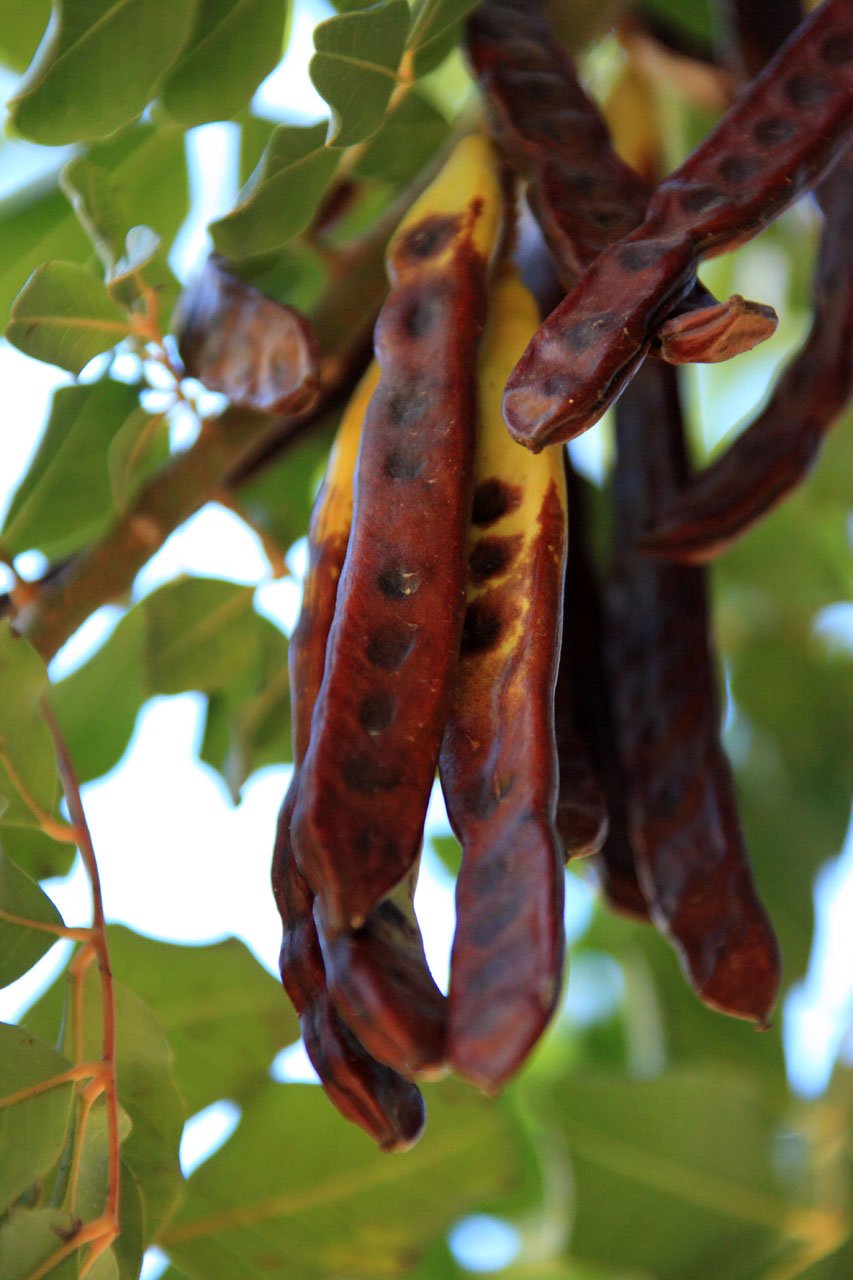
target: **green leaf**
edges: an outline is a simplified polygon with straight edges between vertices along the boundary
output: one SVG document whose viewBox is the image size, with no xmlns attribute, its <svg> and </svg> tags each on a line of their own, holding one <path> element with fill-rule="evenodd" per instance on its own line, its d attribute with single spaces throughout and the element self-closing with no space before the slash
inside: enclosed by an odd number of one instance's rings
<svg viewBox="0 0 853 1280">
<path fill-rule="evenodd" d="M 462 1214 L 519 1188 L 526 1175 L 527 1148 L 507 1106 L 478 1099 L 472 1092 L 452 1083 L 428 1090 L 429 1124 L 421 1143 L 399 1160 L 383 1154 L 356 1127 L 344 1124 L 317 1087 L 267 1084 L 245 1102 L 242 1119 L 233 1137 L 188 1180 L 186 1197 L 174 1221 L 159 1239 L 177 1266 L 204 1280 L 268 1280 L 268 1276 L 313 1280 L 353 1272 L 376 1279 L 407 1273 L 421 1252 Z M 270 1158 L 270 1134 L 288 1135 L 281 1159 Z"/>
<path fill-rule="evenodd" d="M 152 415 L 140 407 L 132 412 L 118 430 L 109 444 L 107 459 L 113 506 L 118 513 L 125 513 L 142 483 L 155 471 L 166 462 L 169 456 L 169 425 L 164 415 Z"/>
<path fill-rule="evenodd" d="M 69 1213 L 56 1209 L 13 1209 L 0 1226 L 0 1273 L 4 1280 L 28 1280 L 53 1255 L 76 1228 L 77 1220 Z M 47 1273 L 50 1280 L 76 1280 L 79 1274 L 77 1254 L 73 1253 Z"/>
<path fill-rule="evenodd" d="M 145 1238 L 151 1240 L 175 1208 L 183 1183 L 178 1161 L 178 1150 L 186 1111 L 173 1077 L 171 1052 L 164 1034 L 153 1013 L 134 992 L 120 982 L 114 982 L 116 1024 L 118 1100 L 131 1121 L 131 1131 L 122 1143 L 122 1157 L 138 1182 L 144 1205 Z M 83 989 L 83 1031 L 82 1058 L 96 1061 L 101 1055 L 102 1006 L 97 965 L 87 971 Z M 53 985 L 26 1015 L 26 1025 L 42 1035 L 54 1034 L 62 1018 L 66 984 L 64 979 Z M 65 1020 L 65 1038 L 72 1033 Z"/>
<path fill-rule="evenodd" d="M 355 175 L 382 180 L 396 186 L 404 186 L 413 179 L 448 136 L 449 127 L 445 118 L 429 101 L 416 92 L 410 92 L 387 118 L 360 156 L 355 167 Z"/>
<path fill-rule="evenodd" d="M 149 691 L 153 693 L 173 694 L 191 690 L 214 691 L 231 686 L 250 668 L 255 648 L 255 635 L 253 627 L 253 589 L 214 579 L 181 577 L 159 589 L 145 600 L 147 673 Z"/>
<path fill-rule="evenodd" d="M 58 935 L 48 929 L 40 930 L 15 923 L 4 917 L 11 916 L 38 924 L 61 927 L 63 923 L 61 915 L 43 890 L 10 860 L 0 848 L 0 986 L 6 986 L 27 972 L 53 945 Z"/>
<path fill-rule="evenodd" d="M 300 1036 L 297 1019 L 277 979 L 267 973 L 243 943 L 234 938 L 205 946 L 180 946 L 148 939 L 118 925 L 109 929 L 111 962 L 118 977 L 140 995 L 158 1018 L 173 1050 L 175 1078 L 191 1115 L 223 1097 L 241 1101 L 266 1076 L 277 1052 Z"/>
<path fill-rule="evenodd" d="M 475 7 L 478 0 L 419 0 L 414 9 L 408 46 L 413 56 L 415 75 L 422 76 L 435 68 L 458 42 L 462 21 Z"/>
<path fill-rule="evenodd" d="M 0 62 L 17 72 L 23 70 L 31 60 L 49 20 L 51 5 L 50 0 L 4 0 L 3 22 L 0 28 Z"/>
<path fill-rule="evenodd" d="M 430 844 L 444 866 L 454 877 L 458 874 L 462 859 L 462 852 L 458 841 L 453 834 L 438 836 L 434 835 L 430 837 Z"/>
<path fill-rule="evenodd" d="M 189 36 L 195 12 L 195 0 L 111 0 L 95 5 L 79 0 L 55 0 L 50 26 L 35 58 L 9 104 L 12 120 L 19 133 L 37 143 L 57 145 L 108 136 L 139 115 L 154 95 L 159 78 L 169 69 Z"/>
<path fill-rule="evenodd" d="M 282 247 L 309 224 L 337 165 L 337 155 L 323 145 L 327 126 L 318 124 L 311 126 L 281 126 L 275 130 L 254 173 L 247 184 L 235 209 L 225 217 L 212 223 L 210 229 L 217 250 L 226 257 L 240 259 L 271 253 Z"/>
<path fill-rule="evenodd" d="M 107 455 L 113 440 L 138 405 L 138 387 L 105 379 L 95 383 L 59 388 L 54 394 L 50 415 L 34 460 L 14 496 L 2 533 L 3 544 L 14 554 L 36 547 L 50 558 L 61 558 L 90 543 L 115 513 Z"/>
<path fill-rule="evenodd" d="M 166 78 L 161 93 L 162 103 L 172 117 L 188 127 L 208 121 L 231 118 L 248 103 L 259 83 L 273 70 L 281 55 L 289 4 L 279 0 L 200 0 L 192 34 L 184 52 Z"/>
<path fill-rule="evenodd" d="M 797 1211 L 774 1174 L 772 1159 L 774 1139 L 781 1117 L 767 1103 L 756 1083 L 729 1071 L 681 1072 L 642 1082 L 575 1075 L 547 1103 L 547 1123 L 557 1126 L 568 1147 L 574 1167 L 574 1227 L 569 1246 L 573 1261 L 649 1272 L 659 1280 L 679 1280 L 688 1275 L 713 1275 L 716 1280 L 746 1280 L 764 1273 L 763 1266 L 776 1251 L 789 1245 Z"/>
<path fill-rule="evenodd" d="M 287 548 L 305 534 L 331 443 L 340 420 L 340 413 L 330 414 L 327 421 L 298 440 L 277 460 L 239 488 L 239 504 L 255 525 L 259 526 L 281 546 Z"/>
<path fill-rule="evenodd" d="M 70 1119 L 74 1095 L 74 1084 L 67 1082 L 41 1091 L 13 1104 L 0 1106 L 0 1144 L 4 1157 L 0 1167 L 0 1214 L 34 1183 L 45 1177 L 56 1163 L 62 1152 Z M 24 1028 L 0 1024 L 0 1100 L 42 1084 L 70 1069 L 71 1063 L 46 1044 L 32 1037 Z M 0 1273 L 4 1279 L 11 1273 L 1 1266 Z M 0 1237 L 0 1258 L 4 1255 Z"/>
<path fill-rule="evenodd" d="M 0 760 L 0 824 L 39 827 L 39 822 L 21 795 L 18 784 L 22 785 L 27 795 L 45 812 L 50 813 L 56 801 L 58 784 L 52 738 L 40 712 L 40 701 L 47 688 L 47 677 L 43 662 L 27 642 L 13 633 L 7 619 L 0 622 L 0 747 L 16 777 L 16 782 Z"/>
<path fill-rule="evenodd" d="M 316 27 L 314 33 L 315 54 L 311 61 L 310 72 L 313 83 L 332 109 L 333 123 L 328 142 L 338 148 L 364 141 L 380 127 L 397 80 L 397 72 L 408 32 L 410 15 L 407 0 L 381 0 L 369 8 L 331 18 Z"/>
<path fill-rule="evenodd" d="M 168 245 L 184 220 L 189 205 L 183 135 L 181 129 L 136 125 L 114 140 L 90 148 L 87 155 L 92 164 L 107 172 L 114 191 L 122 206 L 134 211 L 134 220 L 151 226 Z M 4 249 L 0 272 L 0 314 L 6 315 L 16 295 L 34 269 L 45 261 L 59 259 L 84 263 L 91 258 L 91 244 L 61 193 L 55 188 L 39 183 L 0 202 L 0 239 Z"/>
<path fill-rule="evenodd" d="M 77 854 L 73 845 L 57 842 L 39 828 L 0 825 L 0 849 L 21 869 L 35 881 L 67 874 Z"/>
<path fill-rule="evenodd" d="M 36 269 L 14 302 L 5 335 L 9 342 L 33 358 L 58 365 L 77 375 L 94 356 L 113 347 L 132 332 L 125 313 L 112 301 L 105 287 L 85 268 L 73 263 L 51 262 Z"/>
<path fill-rule="evenodd" d="M 80 782 L 86 782 L 105 773 L 119 761 L 130 740 L 138 712 L 148 693 L 144 680 L 145 626 L 143 609 L 137 607 L 128 612 L 101 648 L 81 667 L 51 687 L 50 700 Z M 109 715 L 102 713 L 104 708 L 109 708 Z"/>
</svg>

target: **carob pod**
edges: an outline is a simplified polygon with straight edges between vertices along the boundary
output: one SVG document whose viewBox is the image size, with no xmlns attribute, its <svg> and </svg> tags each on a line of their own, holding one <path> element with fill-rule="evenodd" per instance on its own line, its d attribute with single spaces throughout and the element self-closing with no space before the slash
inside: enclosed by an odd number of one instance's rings
<svg viewBox="0 0 853 1280">
<path fill-rule="evenodd" d="M 637 877 L 635 861 L 628 832 L 626 802 L 627 780 L 616 741 L 611 688 L 605 666 L 605 620 L 601 592 L 589 544 L 587 488 L 565 455 L 569 510 L 569 549 L 565 587 L 562 645 L 555 700 L 557 739 L 560 762 L 560 793 L 557 815 L 558 828 L 571 857 L 586 831 L 591 853 L 598 853 L 596 863 L 603 894 L 611 907 L 636 919 L 648 920 L 648 908 Z M 569 755 L 569 768 L 564 772 L 564 762 L 579 738 L 583 745 L 604 800 L 604 820 L 595 801 L 587 812 L 578 812 L 578 802 L 568 789 L 577 770 L 573 754 Z"/>
<path fill-rule="evenodd" d="M 615 153 L 604 117 L 580 86 L 571 61 L 553 35 L 540 5 L 530 0 L 486 0 L 467 21 L 467 51 L 482 92 L 496 140 L 514 169 L 528 181 L 528 199 L 567 287 L 571 287 L 603 250 L 643 222 L 652 191 L 642 177 Z M 724 360 L 751 348 L 774 333 L 777 319 L 771 308 L 736 297 L 720 304 L 695 278 L 674 315 L 666 319 L 651 351 L 671 363 Z"/>
<path fill-rule="evenodd" d="M 712 465 L 695 476 L 641 541 L 643 549 L 677 560 L 698 563 L 713 559 L 800 484 L 808 475 L 826 434 L 842 413 L 853 392 L 853 153 L 849 150 L 814 192 L 825 218 L 813 284 L 813 320 L 806 340 L 785 368 L 764 408 Z M 771 8 L 743 2 L 725 6 L 737 33 L 741 64 L 753 72 L 763 64 L 796 21 L 799 5 L 786 0 Z"/>
<path fill-rule="evenodd" d="M 640 882 L 654 920 L 675 946 L 690 982 L 702 1000 L 713 1008 L 766 1025 L 777 995 L 780 974 L 778 948 L 773 931 L 756 894 L 738 820 L 731 770 L 719 742 L 720 715 L 710 641 L 705 569 L 653 563 L 634 547 L 639 530 L 685 481 L 687 468 L 675 372 L 666 366 L 648 362 L 617 405 L 617 458 L 614 476 L 614 570 L 610 588 L 607 645 L 619 745 L 628 777 L 628 825 Z"/>
<path fill-rule="evenodd" d="M 486 276 L 502 220 L 501 189 L 488 142 L 471 136 L 457 146 L 438 178 L 412 208 L 388 247 L 391 291 L 379 317 L 375 338 L 381 377 L 366 418 L 357 471 L 353 525 L 292 830 L 297 861 L 315 893 L 327 936 L 360 928 L 375 905 L 408 873 L 417 855 L 451 694 L 465 602 L 466 536 L 470 512 L 476 416 L 475 397 L 476 354 L 485 312 Z"/>
<path fill-rule="evenodd" d="M 495 284 L 480 359 L 480 421 L 468 561 L 467 605 L 453 697 L 440 756 L 440 775 L 450 821 L 463 849 L 456 890 L 457 923 L 452 951 L 448 1011 L 447 1060 L 457 1072 L 490 1093 L 518 1068 L 548 1023 L 558 999 L 565 960 L 563 854 L 554 824 L 557 793 L 557 767 L 553 720 L 554 688 L 559 651 L 566 541 L 566 497 L 560 449 L 535 458 L 510 441 L 501 418 L 500 403 L 505 377 L 540 317 L 534 299 L 513 271 L 506 271 Z"/>
<path fill-rule="evenodd" d="M 326 642 L 333 616 L 338 580 L 346 548 L 352 511 L 352 478 L 362 419 L 379 372 L 374 369 L 364 378 L 346 412 L 329 463 L 326 479 L 312 517 L 309 564 L 302 612 L 290 646 L 295 772 L 278 820 L 272 870 L 273 892 L 284 927 L 280 963 L 283 984 L 299 1016 L 306 1050 L 331 1101 L 346 1118 L 360 1125 L 384 1150 L 402 1150 L 416 1141 L 423 1128 L 425 1116 L 422 1098 L 415 1085 L 371 1057 L 344 1025 L 331 999 L 313 913 L 313 893 L 296 865 L 290 838 L 290 825 L 299 785 L 300 764 L 308 744 L 311 715 L 322 675 Z"/>
<path fill-rule="evenodd" d="M 514 437 L 532 449 L 574 437 L 597 421 L 634 375 L 648 350 L 651 338 L 690 288 L 700 258 L 734 248 L 750 239 L 825 174 L 846 144 L 853 110 L 853 9 L 848 0 L 824 0 L 688 159 L 654 191 L 643 224 L 601 254 L 537 332 L 509 379 L 504 401 L 504 415 Z"/>
</svg>

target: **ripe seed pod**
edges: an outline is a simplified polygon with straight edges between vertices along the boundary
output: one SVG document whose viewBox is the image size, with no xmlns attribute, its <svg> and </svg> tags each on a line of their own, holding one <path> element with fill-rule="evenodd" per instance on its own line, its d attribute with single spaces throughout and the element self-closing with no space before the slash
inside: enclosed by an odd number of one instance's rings
<svg viewBox="0 0 853 1280">
<path fill-rule="evenodd" d="M 458 1072 L 487 1091 L 496 1089 L 517 1069 L 547 1024 L 559 994 L 565 947 L 563 927 L 564 874 L 561 849 L 554 824 L 557 784 L 552 701 L 559 651 L 566 538 L 566 501 L 562 460 L 559 449 L 533 459 L 510 441 L 500 416 L 500 396 L 506 375 L 539 318 L 535 302 L 513 271 L 495 285 L 480 361 L 480 421 L 469 553 L 467 606 L 453 698 L 440 757 L 440 774 L 450 821 L 464 851 L 456 889 L 457 914 L 448 1003 L 448 1061 Z"/>
<path fill-rule="evenodd" d="M 297 859 L 317 898 L 327 936 L 360 928 L 374 905 L 407 874 L 416 858 L 450 698 L 464 605 L 465 543 L 473 473 L 476 353 L 485 310 L 485 281 L 503 217 L 500 186 L 488 142 L 475 136 L 461 141 L 435 182 L 414 205 L 389 245 L 388 261 L 392 287 L 376 327 L 376 350 L 382 376 L 367 413 L 357 471 L 354 521 L 292 830 Z"/>
<path fill-rule="evenodd" d="M 305 581 L 302 610 L 290 646 L 295 772 L 279 818 L 273 865 L 273 888 L 284 929 L 279 968 L 286 989 L 298 1013 L 307 1051 L 330 1098 L 345 1117 L 359 1124 L 385 1149 L 402 1149 L 416 1140 L 424 1125 L 424 1108 L 418 1090 L 389 1067 L 375 1060 L 343 1021 L 334 1001 L 335 989 L 321 950 L 322 934 L 314 924 L 313 893 L 296 865 L 289 831 L 300 783 L 300 766 L 308 746 L 311 717 L 322 678 L 327 640 L 334 613 L 338 583 L 348 540 L 353 508 L 352 484 L 363 419 L 380 374 L 374 364 L 362 380 L 344 415 L 313 514 L 309 536 L 309 565 Z M 441 1000 L 424 963 L 420 971 L 409 965 L 410 992 L 407 1007 L 411 1011 L 424 987 Z M 398 935 L 392 930 L 385 945 L 392 958 L 399 950 Z"/>
<path fill-rule="evenodd" d="M 709 636 L 705 573 L 702 569 L 649 562 L 635 548 L 637 532 L 684 481 L 687 468 L 675 374 L 665 366 L 649 362 L 617 406 L 617 462 L 614 474 L 615 566 L 609 597 L 608 662 L 620 750 L 628 778 L 628 826 L 640 883 L 655 922 L 676 947 L 689 980 L 702 1000 L 716 1009 L 765 1024 L 775 1002 L 779 983 L 779 955 L 775 936 L 755 890 L 740 829 L 730 768 L 718 740 L 720 719 Z"/>
<path fill-rule="evenodd" d="M 467 21 L 467 50 L 482 92 L 495 138 L 512 167 L 528 180 L 528 200 L 568 289 L 604 249 L 643 222 L 651 192 L 645 181 L 615 153 L 604 117 L 582 89 L 570 60 L 552 33 L 546 17 L 535 0 L 486 0 Z M 696 279 L 667 322 L 652 353 L 671 363 L 723 360 L 747 350 L 772 335 L 777 324 L 773 309 L 735 297 L 720 304 Z"/>
<path fill-rule="evenodd" d="M 541 326 L 507 383 L 504 414 L 513 436 L 532 449 L 577 435 L 598 420 L 640 367 L 652 335 L 685 295 L 700 258 L 732 249 L 752 238 L 827 171 L 846 144 L 853 107 L 853 15 L 848 0 L 826 0 L 809 17 L 698 148 L 653 194 L 643 224 L 598 256 L 574 289 Z"/>
</svg>

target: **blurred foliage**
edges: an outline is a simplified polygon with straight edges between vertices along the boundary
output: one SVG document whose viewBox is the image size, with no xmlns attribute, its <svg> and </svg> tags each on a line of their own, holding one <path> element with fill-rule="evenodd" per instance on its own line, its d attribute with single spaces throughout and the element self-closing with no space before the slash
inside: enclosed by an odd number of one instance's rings
<svg viewBox="0 0 853 1280">
<path fill-rule="evenodd" d="M 271 1062 L 299 1033 L 279 985 L 238 941 L 181 948 L 113 927 L 108 934 L 116 987 L 122 1168 L 121 1236 L 87 1273 L 92 1280 L 135 1280 L 148 1243 L 168 1253 L 167 1280 L 456 1279 L 471 1274 L 447 1244 L 452 1227 L 471 1214 L 497 1214 L 517 1231 L 518 1251 L 493 1273 L 510 1280 L 840 1280 L 851 1276 L 851 1074 L 839 1066 L 826 1096 L 804 1103 L 786 1087 L 780 1016 L 766 1035 L 710 1012 L 692 997 L 664 940 L 644 926 L 598 912 L 574 946 L 577 978 L 597 995 L 585 1015 L 570 1001 L 516 1084 L 493 1102 L 450 1080 L 430 1087 L 428 1133 L 409 1155 L 387 1158 L 336 1114 L 316 1087 L 271 1081 Z M 91 6 L 60 0 L 5 0 L 0 28 L 0 65 L 23 78 L 14 91 L 1 156 L 11 167 L 32 148 L 73 144 L 74 153 L 45 151 L 44 176 L 10 191 L 0 203 L 0 305 L 10 342 L 80 377 L 54 392 L 38 445 L 3 517 L 3 557 L 39 550 L 58 571 L 132 513 L 142 487 L 170 484 L 169 421 L 199 405 L 177 382 L 168 322 L 178 290 L 174 247 L 189 209 L 185 130 L 226 119 L 238 134 L 242 188 L 233 209 L 210 228 L 216 249 L 259 286 L 295 306 L 314 304 L 344 250 L 433 159 L 464 115 L 470 96 L 454 52 L 471 0 L 341 0 L 318 30 L 311 78 L 330 106 L 329 121 L 306 125 L 254 115 L 251 98 L 286 46 L 293 16 L 286 0 L 131 0 Z M 149 594 L 130 593 L 110 634 L 80 668 L 51 686 L 39 655 L 0 622 L 0 982 L 12 983 L 51 948 L 64 924 L 37 880 L 67 871 L 72 851 L 54 838 L 62 822 L 54 750 L 39 707 L 48 695 L 81 782 L 101 776 L 120 762 L 147 699 L 197 689 L 207 701 L 201 758 L 221 774 L 234 801 L 258 767 L 291 759 L 286 636 L 254 607 L 254 589 L 215 579 L 177 579 Z M 851 645 L 830 645 L 816 623 L 825 609 L 850 598 L 849 491 L 853 444 L 849 421 L 832 435 L 809 483 L 727 554 L 713 573 L 716 620 L 731 700 L 726 731 L 756 877 L 784 947 L 786 991 L 804 977 L 812 941 L 811 889 L 819 867 L 839 853 L 849 818 L 853 749 Z M 107 1136 L 102 1101 L 94 1102 L 83 1143 L 70 1066 L 98 1056 L 102 1015 L 94 967 L 80 984 L 63 974 L 15 1028 L 0 1025 L 0 1278 L 70 1280 L 82 1274 L 79 1251 L 42 1269 L 75 1220 L 68 1207 L 91 1219 L 104 1203 Z M 228 500 L 282 557 L 304 534 L 338 411 L 242 477 Z M 805 327 L 816 220 L 795 213 L 707 274 L 715 284 L 759 296 L 755 278 L 770 263 L 772 300 L 785 309 L 774 353 Z M 184 1119 L 225 1098 L 240 1107 L 235 1134 L 185 1182 L 177 1158 Z M 643 0 L 656 26 L 698 50 L 712 47 L 715 7 L 704 0 Z M 769 361 L 757 352 L 706 380 L 694 427 L 729 411 L 728 387 L 754 387 Z M 660 100 L 668 156 L 707 129 L 710 114 L 665 85 Z M 620 5 L 550 0 L 565 43 L 578 48 Z M 331 189 L 356 188 L 320 237 L 312 226 Z M 434 845 L 449 875 L 459 867 L 456 840 L 444 835 Z M 609 35 L 593 46 L 591 61 L 620 63 Z M 582 867 L 569 874 L 569 895 L 581 893 Z M 416 87 L 400 93 L 400 65 Z"/>
</svg>

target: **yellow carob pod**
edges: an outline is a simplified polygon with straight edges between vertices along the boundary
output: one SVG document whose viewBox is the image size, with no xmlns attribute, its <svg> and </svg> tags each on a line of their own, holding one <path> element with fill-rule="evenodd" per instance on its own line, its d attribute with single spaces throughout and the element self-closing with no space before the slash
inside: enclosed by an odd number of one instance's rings
<svg viewBox="0 0 853 1280">
<path fill-rule="evenodd" d="M 501 395 L 509 371 L 538 325 L 538 310 L 530 293 L 510 269 L 494 288 L 480 359 L 479 384 L 480 419 L 468 561 L 467 605 L 453 699 L 440 756 L 441 779 L 451 823 L 464 850 L 457 886 L 457 923 L 451 962 L 447 1050 L 450 1066 L 488 1092 L 498 1088 L 518 1067 L 549 1021 L 559 994 L 564 960 L 564 876 L 562 850 L 555 826 L 558 785 L 554 724 L 554 692 L 560 649 L 567 529 L 566 489 L 561 447 L 533 456 L 511 440 L 501 417 Z"/>
<path fill-rule="evenodd" d="M 327 936 L 354 932 L 364 924 L 372 908 L 406 875 L 416 858 L 451 696 L 465 602 L 466 561 L 476 427 L 476 357 L 484 320 L 487 273 L 502 223 L 501 185 L 489 143 L 471 136 L 460 142 L 435 182 L 415 204 L 390 242 L 387 256 L 391 290 L 377 322 L 375 344 L 382 375 L 367 414 L 357 469 L 353 525 L 292 830 L 296 858 L 317 899 Z"/>
<path fill-rule="evenodd" d="M 339 579 L 349 537 L 353 504 L 353 476 L 366 408 L 378 382 L 379 369 L 373 364 L 356 390 L 344 414 L 312 516 L 309 537 L 309 563 L 305 579 L 302 609 L 290 646 L 295 771 L 279 817 L 272 869 L 273 888 L 283 927 L 280 967 L 283 983 L 299 1017 L 306 1050 L 330 1099 L 345 1117 L 361 1126 L 386 1150 L 401 1150 L 416 1141 L 424 1125 L 424 1102 L 415 1086 L 371 1055 L 345 1025 L 333 1001 L 333 983 L 329 983 L 313 914 L 313 893 L 295 863 L 290 835 L 290 824 L 300 783 L 300 766 L 309 742 L 312 715 L 323 672 L 326 644 L 334 613 Z"/>
</svg>

